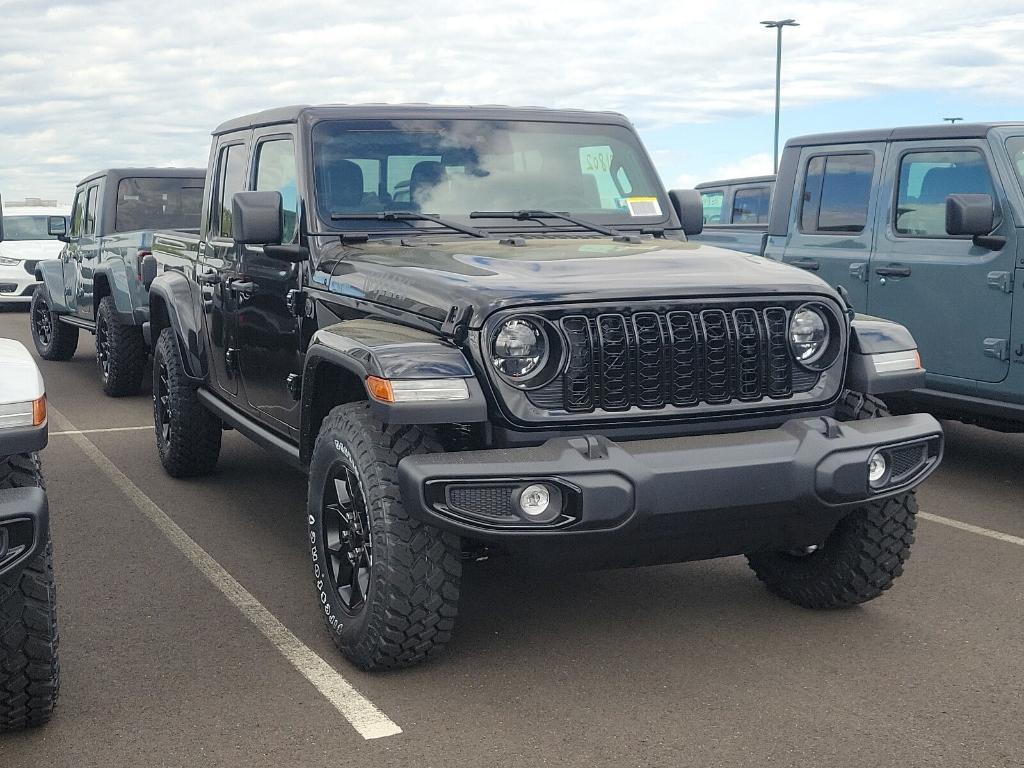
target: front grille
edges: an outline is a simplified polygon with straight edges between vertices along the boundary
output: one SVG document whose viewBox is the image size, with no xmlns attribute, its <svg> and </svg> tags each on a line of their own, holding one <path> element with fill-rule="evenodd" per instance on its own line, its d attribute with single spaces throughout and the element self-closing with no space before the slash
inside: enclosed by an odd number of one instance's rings
<svg viewBox="0 0 1024 768">
<path fill-rule="evenodd" d="M 6 294 L 15 292 L 17 288 L 17 283 L 0 283 L 0 294 Z"/>
<path fill-rule="evenodd" d="M 780 401 L 815 387 L 820 376 L 794 365 L 787 340 L 790 313 L 795 306 L 753 304 L 658 309 L 649 311 L 572 313 L 550 318 L 562 329 L 567 345 L 567 361 L 563 373 L 547 386 L 527 393 L 534 406 L 573 413 L 626 411 L 634 408 L 654 410 L 670 407 L 685 408 L 705 404 L 755 403 L 768 399 Z"/>
</svg>

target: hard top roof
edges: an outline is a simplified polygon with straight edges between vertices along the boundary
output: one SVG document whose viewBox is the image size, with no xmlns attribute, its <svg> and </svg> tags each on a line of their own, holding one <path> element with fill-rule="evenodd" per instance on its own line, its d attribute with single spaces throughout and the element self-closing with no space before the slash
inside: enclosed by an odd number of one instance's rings
<svg viewBox="0 0 1024 768">
<path fill-rule="evenodd" d="M 742 177 L 702 182 L 695 186 L 696 189 L 702 189 L 710 187 L 731 186 L 745 184 L 770 183 L 776 181 L 776 176 L 773 174 L 769 175 Z"/>
<path fill-rule="evenodd" d="M 562 122 L 611 123 L 629 125 L 629 121 L 621 113 L 537 107 L 516 107 L 500 105 L 478 105 L 474 106 L 436 105 L 422 103 L 392 104 L 377 103 L 373 104 L 359 104 L 297 105 L 274 108 L 228 120 L 220 125 L 213 131 L 213 135 L 276 124 L 297 122 L 304 114 L 339 119 L 391 119 L 414 118 L 437 119 L 460 119 L 544 120 Z"/>
<path fill-rule="evenodd" d="M 94 172 L 81 180 L 76 186 L 81 186 L 92 180 L 105 177 L 114 182 L 118 182 L 125 178 L 205 178 L 206 169 L 202 168 L 138 167 L 140 168 L 122 168 L 106 169 Z"/>
<path fill-rule="evenodd" d="M 788 140 L 785 146 L 812 146 L 822 144 L 860 143 L 891 141 L 964 138 L 985 138 L 991 129 L 1007 126 L 1024 126 L 1024 122 L 1006 122 L 938 124 L 889 128 L 814 134 L 796 137 Z"/>
</svg>

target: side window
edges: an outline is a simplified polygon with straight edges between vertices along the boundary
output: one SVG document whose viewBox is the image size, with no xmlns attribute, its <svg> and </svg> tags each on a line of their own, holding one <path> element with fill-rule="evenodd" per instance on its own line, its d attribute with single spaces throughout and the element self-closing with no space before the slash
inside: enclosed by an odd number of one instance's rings
<svg viewBox="0 0 1024 768">
<path fill-rule="evenodd" d="M 770 205 L 770 191 L 768 187 L 756 187 L 737 190 L 734 195 L 731 219 L 731 223 L 738 224 L 760 224 L 767 223 Z"/>
<path fill-rule="evenodd" d="M 75 195 L 72 211 L 72 215 L 70 236 L 77 237 L 82 234 L 84 219 L 84 192 L 80 190 Z"/>
<path fill-rule="evenodd" d="M 994 194 L 987 164 L 982 153 L 976 149 L 932 152 L 909 152 L 901 158 L 897 204 L 895 216 L 895 231 L 902 235 L 937 238 L 948 237 L 945 230 L 945 200 L 948 195 L 958 193 Z"/>
<path fill-rule="evenodd" d="M 724 200 L 724 192 L 720 190 L 702 191 L 701 196 L 703 211 L 703 219 L 704 223 L 721 223 L 722 208 Z"/>
<path fill-rule="evenodd" d="M 282 243 L 294 242 L 296 232 L 298 207 L 297 186 L 297 176 L 294 152 L 294 141 L 290 138 L 266 140 L 257 146 L 255 191 L 278 191 L 282 195 L 284 218 Z"/>
<path fill-rule="evenodd" d="M 213 207 L 210 231 L 212 235 L 227 238 L 232 237 L 232 211 L 231 202 L 234 194 L 244 189 L 245 153 L 245 146 L 241 144 L 235 144 L 222 148 L 218 162 L 217 179 L 217 193 Z"/>
<path fill-rule="evenodd" d="M 83 234 L 94 234 L 96 231 L 96 219 L 98 196 L 98 186 L 93 186 L 88 189 L 83 228 Z"/>
<path fill-rule="evenodd" d="M 871 153 L 855 153 L 812 157 L 808 162 L 805 178 L 800 220 L 801 230 L 806 233 L 860 233 L 866 226 L 875 156 Z"/>
</svg>

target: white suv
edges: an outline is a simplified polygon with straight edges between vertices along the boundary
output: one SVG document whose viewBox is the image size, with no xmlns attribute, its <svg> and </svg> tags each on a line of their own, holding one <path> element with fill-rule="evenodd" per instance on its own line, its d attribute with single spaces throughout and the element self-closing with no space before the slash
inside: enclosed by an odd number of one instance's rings
<svg viewBox="0 0 1024 768">
<path fill-rule="evenodd" d="M 36 286 L 35 267 L 39 261 L 58 258 L 64 243 L 49 234 L 48 222 L 50 217 L 67 217 L 67 212 L 64 208 L 42 207 L 17 207 L 8 204 L 3 213 L 4 240 L 0 245 L 0 304 L 17 302 L 28 303 Z"/>
</svg>

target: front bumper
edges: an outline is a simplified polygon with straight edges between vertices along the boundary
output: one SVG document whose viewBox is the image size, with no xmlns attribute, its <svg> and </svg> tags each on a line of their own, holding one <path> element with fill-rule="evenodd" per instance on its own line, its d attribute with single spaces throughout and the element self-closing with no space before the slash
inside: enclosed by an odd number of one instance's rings
<svg viewBox="0 0 1024 768">
<path fill-rule="evenodd" d="M 17 572 L 28 562 L 45 548 L 49 523 L 47 498 L 44 490 L 37 487 L 26 487 L 0 490 L 0 577 L 5 577 Z"/>
<path fill-rule="evenodd" d="M 404 506 L 412 513 L 439 526 L 476 539 L 535 542 L 570 540 L 618 544 L 628 539 L 642 544 L 634 554 L 650 553 L 656 561 L 695 559 L 767 549 L 821 543 L 841 517 L 864 502 L 899 494 L 919 484 L 941 461 L 943 437 L 939 423 L 929 415 L 918 414 L 842 423 L 829 418 L 792 420 L 773 430 L 616 443 L 601 437 L 556 438 L 536 447 L 406 456 L 398 468 Z M 544 524 L 530 523 L 515 509 L 514 501 L 504 510 L 499 503 L 507 490 L 514 500 L 515 489 L 531 483 L 545 483 L 561 492 L 564 514 Z M 879 449 L 899 452 L 900 470 L 889 487 L 873 491 L 868 482 L 868 460 Z M 656 555 L 662 544 L 670 551 Z"/>
<path fill-rule="evenodd" d="M 39 283 L 35 279 L 34 274 L 29 273 L 25 267 L 25 262 L 20 262 L 15 265 L 0 265 L 0 303 L 17 302 L 27 302 L 31 300 L 32 294 Z"/>
</svg>

